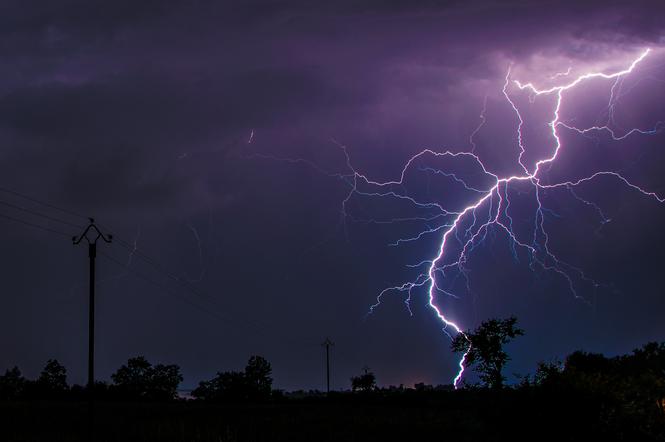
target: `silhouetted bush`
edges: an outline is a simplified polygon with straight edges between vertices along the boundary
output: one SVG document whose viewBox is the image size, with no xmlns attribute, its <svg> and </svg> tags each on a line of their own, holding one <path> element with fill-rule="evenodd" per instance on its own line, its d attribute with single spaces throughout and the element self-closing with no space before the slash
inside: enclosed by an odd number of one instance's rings
<svg viewBox="0 0 665 442">
<path fill-rule="evenodd" d="M 46 390 L 54 392 L 64 392 L 69 388 L 67 382 L 67 369 L 55 359 L 50 359 L 42 371 L 37 381 L 40 387 Z"/>
<path fill-rule="evenodd" d="M 543 392 L 551 396 L 563 396 L 573 398 L 578 404 L 585 403 L 585 413 L 590 411 L 594 418 L 607 428 L 622 429 L 630 428 L 652 437 L 665 437 L 665 413 L 663 409 L 665 402 L 665 343 L 650 343 L 628 355 L 607 358 L 600 354 L 577 351 L 567 357 L 564 364 L 540 364 L 535 376 L 536 386 Z"/>
<path fill-rule="evenodd" d="M 272 389 L 271 366 L 267 360 L 260 356 L 251 356 L 243 372 L 218 372 L 214 378 L 208 381 L 204 381 L 200 382 L 198 387 L 192 392 L 192 396 L 198 399 L 212 401 L 262 401 L 270 398 Z"/>
<path fill-rule="evenodd" d="M 171 400 L 177 398 L 177 388 L 183 378 L 177 365 L 167 365 L 159 364 L 154 366 L 142 356 L 128 359 L 127 364 L 120 367 L 111 377 L 114 383 L 111 389 L 114 395 L 127 399 L 164 400 Z"/>
<path fill-rule="evenodd" d="M 27 399 L 61 399 L 66 398 L 69 393 L 69 387 L 67 383 L 67 369 L 55 359 L 49 359 L 36 381 L 26 380 L 23 383 L 23 390 L 20 397 Z"/>
<path fill-rule="evenodd" d="M 357 391 L 368 392 L 374 390 L 376 387 L 376 378 L 373 372 L 365 370 L 365 372 L 359 376 L 352 377 L 351 379 L 352 391 Z"/>
<path fill-rule="evenodd" d="M 11 369 L 6 370 L 5 374 L 0 377 L 0 400 L 13 400 L 18 398 L 23 395 L 26 382 L 26 379 L 23 377 L 19 368 L 15 366 Z"/>
</svg>

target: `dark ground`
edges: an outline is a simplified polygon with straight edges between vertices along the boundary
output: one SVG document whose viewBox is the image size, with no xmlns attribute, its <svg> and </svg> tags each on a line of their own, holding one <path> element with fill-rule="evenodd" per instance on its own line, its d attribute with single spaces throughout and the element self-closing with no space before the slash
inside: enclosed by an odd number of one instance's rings
<svg viewBox="0 0 665 442">
<path fill-rule="evenodd" d="M 167 403 L 143 403 L 105 402 L 97 404 L 96 441 L 330 441 L 441 440 L 472 441 L 513 440 L 662 440 L 662 434 L 620 415 L 607 404 L 579 396 L 569 398 L 555 394 L 544 395 L 530 391 L 508 390 L 498 393 L 486 390 L 450 392 L 419 392 L 410 391 L 394 394 L 335 394 L 328 398 L 285 399 L 265 404 L 212 404 L 198 401 L 183 401 Z M 87 441 L 87 403 L 72 401 L 64 402 L 40 401 L 36 402 L 0 402 L 0 440 L 8 442 L 21 441 Z"/>
</svg>

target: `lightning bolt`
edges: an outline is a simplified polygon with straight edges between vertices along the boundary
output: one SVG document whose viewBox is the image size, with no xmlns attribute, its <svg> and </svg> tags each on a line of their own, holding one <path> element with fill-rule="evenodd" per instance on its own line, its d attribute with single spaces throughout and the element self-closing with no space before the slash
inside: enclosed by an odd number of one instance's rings
<svg viewBox="0 0 665 442">
<path fill-rule="evenodd" d="M 623 81 L 650 53 L 651 49 L 645 49 L 623 69 L 610 72 L 589 72 L 572 78 L 572 68 L 549 77 L 550 81 L 557 79 L 566 83 L 541 89 L 531 82 L 524 83 L 512 78 L 512 67 L 508 68 L 502 90 L 503 96 L 512 109 L 517 120 L 516 137 L 519 152 L 516 162 L 520 170 L 518 174 L 502 176 L 491 172 L 476 152 L 474 137 L 486 123 L 487 100 L 485 96 L 480 117 L 480 123 L 469 137 L 470 151 L 454 152 L 425 149 L 407 159 L 397 180 L 375 181 L 354 168 L 346 146 L 334 141 L 344 154 L 348 172 L 337 173 L 325 171 L 308 160 L 270 157 L 277 160 L 308 165 L 330 177 L 335 177 L 348 184 L 349 190 L 341 204 L 341 217 L 346 232 L 346 220 L 376 223 L 424 222 L 427 228 L 414 236 L 400 239 L 391 245 L 396 246 L 432 235 L 439 236 L 440 242 L 435 256 L 406 267 L 422 270 L 411 280 L 382 290 L 368 310 L 368 316 L 380 306 L 384 296 L 394 292 L 406 294 L 405 304 L 409 310 L 413 292 L 418 289 L 426 289 L 428 304 L 442 325 L 442 331 L 452 338 L 452 333 L 460 334 L 467 339 L 469 346 L 458 362 L 459 369 L 453 380 L 454 387 L 458 388 L 463 377 L 471 343 L 461 324 L 448 316 L 441 306 L 440 296 L 459 298 L 452 290 L 460 277 L 465 281 L 467 290 L 470 291 L 467 263 L 471 252 L 484 241 L 492 227 L 505 233 L 511 243 L 513 256 L 517 259 L 517 249 L 525 250 L 530 260 L 530 267 L 553 273 L 564 280 L 574 298 L 587 302 L 577 291 L 576 282 L 584 281 L 595 287 L 600 286 L 580 269 L 562 260 L 549 250 L 549 236 L 545 227 L 545 213 L 553 213 L 542 204 L 543 192 L 555 189 L 566 189 L 574 198 L 595 210 L 601 220 L 601 225 L 610 221 L 599 206 L 577 195 L 574 189 L 584 183 L 603 177 L 615 179 L 632 190 L 661 203 L 665 202 L 665 198 L 633 183 L 616 171 L 600 171 L 578 179 L 551 183 L 542 182 L 542 172 L 554 163 L 563 147 L 559 132 L 563 128 L 585 136 L 595 132 L 608 132 L 613 140 L 621 140 L 634 135 L 652 135 L 661 131 L 665 125 L 660 121 L 651 129 L 630 129 L 619 135 L 613 128 L 613 114 Z M 582 128 L 561 122 L 560 112 L 565 98 L 569 92 L 593 80 L 613 81 L 605 124 Z M 550 153 L 530 164 L 524 159 L 528 150 L 523 137 L 524 119 L 513 97 L 515 93 L 528 93 L 531 104 L 539 97 L 554 97 L 554 107 L 548 122 L 549 134 L 554 142 Z M 413 170 L 441 176 L 472 196 L 470 204 L 460 209 L 451 210 L 436 202 L 409 195 L 406 190 L 407 175 Z M 372 218 L 359 219 L 351 215 L 349 205 L 353 197 L 364 198 L 391 198 L 421 211 L 423 215 L 385 220 Z M 511 193 L 520 192 L 520 186 L 531 186 L 536 207 L 533 225 L 529 235 L 516 235 L 511 214 Z M 486 178 L 486 184 L 471 183 L 463 174 L 422 166 L 422 162 L 429 159 L 446 160 L 473 165 L 477 170 L 476 175 Z"/>
<path fill-rule="evenodd" d="M 491 173 L 476 152 L 476 145 L 473 138 L 485 123 L 487 102 L 485 98 L 480 116 L 481 122 L 470 136 L 471 152 L 438 152 L 428 149 L 419 152 L 407 161 L 398 180 L 381 182 L 372 180 L 353 169 L 347 153 L 347 164 L 352 171 L 352 188 L 343 204 L 345 213 L 347 204 L 352 195 L 373 196 L 390 196 L 409 201 L 417 208 L 428 209 L 434 206 L 442 216 L 453 215 L 452 221 L 448 220 L 441 225 L 421 232 L 416 236 L 397 241 L 394 245 L 419 239 L 428 234 L 441 234 L 437 256 L 410 267 L 427 267 L 425 271 L 412 280 L 400 285 L 387 288 L 380 292 L 375 303 L 369 308 L 370 315 L 381 303 L 382 296 L 390 292 L 403 292 L 407 294 L 406 303 L 408 307 L 414 289 L 426 287 L 428 295 L 428 304 L 443 325 L 443 331 L 450 335 L 450 331 L 466 336 L 462 326 L 444 314 L 437 299 L 440 294 L 457 297 L 440 282 L 450 270 L 457 269 L 463 277 L 467 278 L 466 262 L 472 249 L 487 236 L 489 226 L 496 226 L 507 234 L 512 243 L 513 253 L 516 257 L 515 247 L 525 249 L 531 257 L 531 265 L 554 272 L 564 279 L 573 295 L 580 300 L 585 301 L 577 292 L 573 281 L 577 278 L 597 284 L 585 275 L 583 271 L 557 258 L 549 249 L 549 237 L 544 226 L 544 210 L 540 192 L 545 189 L 566 188 L 579 200 L 595 209 L 601 217 L 602 222 L 610 222 L 599 207 L 575 194 L 573 189 L 581 184 L 603 176 L 615 178 L 632 189 L 659 202 L 665 202 L 664 198 L 633 183 L 617 172 L 603 171 L 576 180 L 550 184 L 543 184 L 539 175 L 545 166 L 555 161 L 562 147 L 558 129 L 562 127 L 584 134 L 596 131 L 608 131 L 614 140 L 620 140 L 635 134 L 654 134 L 661 130 L 663 123 L 659 121 L 653 129 L 632 129 L 619 136 L 609 127 L 610 119 L 606 125 L 583 128 L 576 128 L 560 121 L 560 112 L 566 92 L 594 79 L 619 80 L 631 73 L 640 62 L 651 52 L 647 48 L 625 69 L 610 73 L 592 72 L 581 75 L 565 84 L 541 90 L 533 84 L 511 79 L 511 69 L 508 69 L 502 93 L 515 113 L 518 121 L 517 140 L 520 151 L 517 161 L 524 173 L 505 177 Z M 476 200 L 456 213 L 432 203 L 417 200 L 392 189 L 404 185 L 406 174 L 418 160 L 427 156 L 471 159 L 484 174 L 492 179 L 493 184 L 485 189 L 470 185 L 457 175 L 432 168 L 419 169 L 449 177 L 462 185 L 464 189 L 479 194 Z M 552 118 L 548 123 L 555 146 L 550 156 L 540 159 L 531 167 L 523 160 L 527 149 L 524 143 L 522 129 L 525 121 L 510 94 L 511 85 L 521 91 L 528 91 L 533 97 L 544 96 L 555 96 L 555 103 Z M 509 186 L 520 181 L 534 186 L 537 205 L 533 234 L 530 239 L 518 238 L 513 229 L 513 220 L 510 214 Z M 471 343 L 468 339 L 469 346 L 458 362 L 459 369 L 453 380 L 453 384 L 457 389 L 463 377 L 466 359 L 471 348 Z M 450 252 L 450 241 L 458 241 L 461 245 L 457 251 Z M 360 190 L 360 184 L 376 187 L 377 191 Z M 565 77 L 571 73 L 569 68 L 565 73 L 559 73 L 551 78 Z M 615 101 L 611 96 L 610 105 Z"/>
</svg>

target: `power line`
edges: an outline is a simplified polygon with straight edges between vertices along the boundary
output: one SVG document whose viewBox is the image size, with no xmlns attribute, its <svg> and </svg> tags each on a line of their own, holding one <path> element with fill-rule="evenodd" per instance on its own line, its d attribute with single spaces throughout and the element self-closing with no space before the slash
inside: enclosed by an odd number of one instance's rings
<svg viewBox="0 0 665 442">
<path fill-rule="evenodd" d="M 71 234 L 36 224 L 32 222 L 1 213 L 0 218 L 2 218 L 44 231 L 66 237 L 71 238 Z M 127 267 L 125 264 L 115 259 L 106 253 L 100 252 L 100 255 L 112 262 L 124 268 L 130 273 L 158 287 L 164 291 L 171 294 L 177 294 L 164 286 Z M 80 226 L 45 214 L 28 209 L 0 200 L 0 204 L 37 216 L 74 227 L 80 227 Z M 177 282 L 184 283 L 181 279 L 169 272 L 148 256 L 137 250 L 131 250 L 156 269 Z M 66 209 L 62 209 L 55 206 L 7 189 L 0 188 L 0 190 L 9 193 L 25 198 L 31 201 L 69 213 Z M 216 317 L 218 319 L 227 320 L 216 314 L 203 308 L 200 305 L 192 303 L 190 299 L 185 297 L 178 296 L 189 304 Z M 126 241 L 118 240 L 122 245 L 129 246 Z"/>
<path fill-rule="evenodd" d="M 213 297 L 201 291 L 186 280 L 166 268 L 157 261 L 142 251 L 136 248 L 130 243 L 120 238 L 114 237 L 118 244 L 125 248 L 151 266 L 158 272 L 177 283 L 183 288 L 203 300 L 224 310 L 228 307 L 219 304 Z M 168 293 L 179 297 L 192 306 L 214 316 L 218 319 L 225 321 L 234 321 L 229 317 L 222 317 L 218 313 L 205 309 L 198 304 L 192 303 L 190 298 L 184 296 L 128 268 L 126 264 L 116 260 L 109 255 L 100 252 L 100 255 L 120 266 L 136 276 L 158 287 Z M 88 220 L 89 217 L 73 211 L 1 186 L 0 192 L 7 193 L 78 218 Z M 0 200 L 0 204 L 56 222 L 73 227 L 81 228 L 82 226 L 39 212 L 19 206 Z M 71 238 L 71 234 L 38 225 L 28 221 L 12 217 L 8 215 L 0 214 L 1 217 L 52 233 Z M 241 323 L 266 331 L 271 328 L 267 325 L 245 320 Z M 108 227 L 98 223 L 101 228 L 108 229 Z M 307 345 L 314 345 L 314 342 L 306 342 Z M 306 343 L 303 341 L 296 344 Z"/>
<path fill-rule="evenodd" d="M 88 220 L 89 217 L 78 213 L 73 211 L 69 209 L 63 208 L 58 206 L 32 197 L 21 193 L 14 190 L 3 187 L 0 187 L 0 192 L 7 193 L 33 202 L 62 212 L 72 216 Z"/>
<path fill-rule="evenodd" d="M 132 253 L 140 257 L 145 262 L 152 266 L 156 270 L 179 284 L 196 295 L 202 298 L 206 297 L 201 293 L 188 281 L 184 280 L 174 273 L 170 271 L 146 254 L 121 238 L 115 237 L 114 239 L 122 246 L 128 249 Z M 0 187 L 0 191 L 25 199 L 79 218 L 90 219 L 88 217 L 45 201 L 43 201 L 8 188 Z M 39 212 L 35 211 L 0 200 L 0 204 L 38 216 L 73 227 L 82 228 L 83 226 L 76 224 Z M 48 228 L 39 226 L 35 224 L 8 216 L 4 217 L 38 228 L 65 236 L 71 236 L 71 235 Z M 108 227 L 98 223 L 101 228 L 108 229 Z"/>
<path fill-rule="evenodd" d="M 224 308 L 211 297 L 201 292 L 187 281 L 170 271 L 160 264 L 154 259 L 140 250 L 136 249 L 128 242 L 114 237 L 121 246 L 126 248 L 167 278 L 177 283 L 183 288 L 205 301 L 209 302 L 219 308 Z M 162 290 L 183 300 L 189 305 L 209 314 L 222 321 L 233 321 L 232 317 L 225 317 L 216 312 L 206 309 L 200 305 L 192 302 L 191 299 L 158 283 L 131 269 L 123 263 L 118 261 L 106 253 L 99 252 L 101 256 L 122 267 L 130 273 L 158 287 Z M 39 225 L 35 223 L 0 213 L 0 217 L 51 233 L 57 234 L 71 239 L 72 234 Z M 34 211 L 0 200 L 0 204 L 37 216 L 77 228 L 81 226 L 47 215 L 43 213 Z M 243 321 L 244 323 L 252 326 L 258 329 L 266 329 L 267 327 L 251 321 Z M 27 197 L 26 198 L 49 207 L 58 208 L 56 206 Z M 12 191 L 10 192 L 24 197 L 23 195 Z"/>
<path fill-rule="evenodd" d="M 223 316 L 216 311 L 208 310 L 198 304 L 192 303 L 190 298 L 182 295 L 181 293 L 168 289 L 163 285 L 152 280 L 139 273 L 135 272 L 125 264 L 103 253 L 99 253 L 122 267 L 123 267 L 129 272 L 142 279 L 166 291 L 170 294 L 177 296 L 196 308 L 214 316 L 224 321 L 231 321 L 247 329 L 251 328 L 264 334 L 273 335 L 273 331 L 268 325 L 262 324 L 246 319 L 239 321 L 237 317 L 227 316 Z M 115 238 L 119 245 L 126 247 L 133 253 L 160 273 L 179 284 L 181 288 L 191 293 L 201 300 L 206 302 L 215 307 L 222 310 L 228 309 L 228 307 L 220 304 L 211 296 L 199 290 L 188 282 L 179 277 L 174 273 L 166 269 L 149 256 L 135 248 L 125 241 Z M 316 345 L 314 342 L 297 341 L 290 339 L 284 340 L 295 345 Z"/>
<path fill-rule="evenodd" d="M 111 256 L 103 252 L 99 252 L 99 255 L 118 265 L 135 276 L 159 288 L 163 291 L 179 298 L 191 306 L 222 321 L 234 321 L 229 317 L 225 317 L 217 313 L 191 301 L 189 297 L 184 296 L 180 293 L 172 290 L 161 284 L 135 271 Z M 50 233 L 52 233 L 69 238 L 73 238 L 71 234 L 39 225 L 28 221 L 0 213 L 0 217 L 9 220 Z M 163 274 L 186 287 L 186 282 L 166 270 L 151 258 L 143 253 L 136 251 L 141 258 Z M 205 299 L 201 294 L 195 293 L 202 298 Z M 46 214 L 44 217 L 49 218 Z M 1 200 L 0 204 L 4 204 Z M 192 287 L 188 287 L 192 291 Z"/>
<path fill-rule="evenodd" d="M 119 239 L 117 240 L 120 246 L 127 248 L 132 253 L 154 268 L 157 271 L 177 283 L 183 288 L 198 297 L 211 303 L 222 309 L 226 307 L 217 303 L 214 298 L 203 292 L 186 280 L 180 277 L 172 271 L 170 271 L 160 264 L 157 261 L 146 254 L 126 241 Z M 259 324 L 255 323 L 251 323 L 258 328 L 266 328 Z"/>
<path fill-rule="evenodd" d="M 73 236 L 70 234 L 46 227 L 27 221 L 17 218 L 4 214 L 0 213 L 0 217 L 16 222 L 35 228 L 48 232 L 64 236 L 70 238 Z"/>
<path fill-rule="evenodd" d="M 211 296 L 193 284 L 185 278 L 184 279 L 175 273 L 169 270 L 148 255 L 137 248 L 132 244 L 124 240 L 114 237 L 120 246 L 125 248 L 131 253 L 141 259 L 156 270 L 168 278 L 172 280 L 191 293 L 207 301 L 221 309 L 225 309 L 229 307 L 220 304 L 216 301 L 215 297 Z M 270 328 L 269 326 L 252 321 L 248 321 L 256 328 L 261 328 L 266 329 Z M 311 342 L 307 344 L 315 345 L 317 342 Z"/>
<path fill-rule="evenodd" d="M 20 206 L 0 200 L 0 204 L 4 205 L 4 206 L 12 208 L 40 217 L 72 227 L 78 228 L 82 228 L 83 226 L 76 224 L 39 212 Z"/>
<path fill-rule="evenodd" d="M 174 296 L 184 301 L 191 306 L 222 321 L 232 321 L 231 318 L 223 316 L 217 312 L 208 309 L 198 304 L 192 302 L 190 298 L 182 295 L 182 294 L 167 287 L 130 268 L 124 263 L 103 252 L 99 252 L 99 255 L 125 269 L 129 273 L 140 279 L 141 279 L 157 287 L 167 294 Z"/>
</svg>

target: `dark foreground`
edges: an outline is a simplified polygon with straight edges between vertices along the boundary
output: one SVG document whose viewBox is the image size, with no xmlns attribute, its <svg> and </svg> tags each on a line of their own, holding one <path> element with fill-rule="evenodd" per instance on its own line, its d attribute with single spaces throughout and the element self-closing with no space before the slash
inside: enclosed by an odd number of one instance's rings
<svg viewBox="0 0 665 442">
<path fill-rule="evenodd" d="M 285 399 L 267 404 L 215 404 L 192 401 L 153 403 L 104 402 L 96 405 L 95 437 L 96 441 L 327 441 L 446 440 L 463 441 L 530 440 L 586 441 L 595 440 L 663 440 L 664 433 L 660 423 L 640 421 L 592 399 L 577 396 L 573 399 L 554 394 L 542 395 L 527 391 L 512 390 L 500 392 L 476 391 L 403 393 L 397 394 L 338 394 L 328 398 Z M 87 403 L 42 401 L 37 402 L 0 402 L 0 441 L 20 441 L 87 441 Z"/>
</svg>

